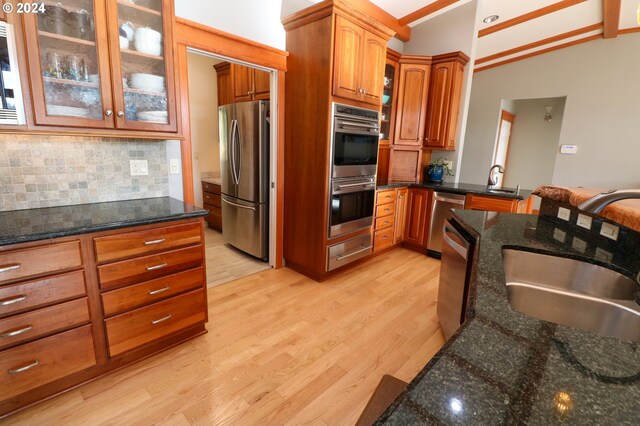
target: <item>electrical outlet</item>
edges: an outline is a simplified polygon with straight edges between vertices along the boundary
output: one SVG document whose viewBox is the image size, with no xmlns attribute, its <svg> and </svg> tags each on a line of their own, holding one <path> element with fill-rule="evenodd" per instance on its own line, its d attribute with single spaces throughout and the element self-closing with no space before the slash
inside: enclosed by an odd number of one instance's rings
<svg viewBox="0 0 640 426">
<path fill-rule="evenodd" d="M 613 254 L 610 252 L 603 249 L 599 247 L 597 247 L 595 253 L 595 258 L 599 260 L 604 262 L 609 263 L 611 262 L 613 258 Z"/>
<path fill-rule="evenodd" d="M 178 159 L 171 159 L 170 158 L 169 163 L 170 174 L 179 174 L 180 172 L 180 160 Z"/>
<path fill-rule="evenodd" d="M 577 225 L 584 228 L 588 230 L 590 230 L 592 225 L 592 218 L 589 216 L 583 214 L 579 214 L 578 217 L 577 221 Z"/>
<path fill-rule="evenodd" d="M 572 244 L 573 249 L 581 253 L 585 253 L 587 248 L 587 242 L 583 240 L 576 237 L 574 237 Z"/>
<path fill-rule="evenodd" d="M 570 216 L 571 212 L 569 209 L 561 207 L 559 207 L 557 215 L 557 217 L 563 220 L 568 221 L 570 220 Z"/>
<path fill-rule="evenodd" d="M 450 169 L 448 170 L 453 170 L 453 161 L 451 160 L 444 160 L 443 163 L 445 165 Z"/>
<path fill-rule="evenodd" d="M 147 175 L 149 174 L 148 169 L 148 161 L 146 160 L 130 160 L 130 175 L 133 176 L 140 176 Z"/>
<path fill-rule="evenodd" d="M 563 231 L 555 227 L 553 237 L 558 241 L 564 243 L 566 239 L 566 232 Z"/>
<path fill-rule="evenodd" d="M 617 241 L 619 232 L 619 227 L 608 223 L 603 221 L 600 233 L 600 235 L 601 235 L 611 239 L 615 241 Z"/>
</svg>

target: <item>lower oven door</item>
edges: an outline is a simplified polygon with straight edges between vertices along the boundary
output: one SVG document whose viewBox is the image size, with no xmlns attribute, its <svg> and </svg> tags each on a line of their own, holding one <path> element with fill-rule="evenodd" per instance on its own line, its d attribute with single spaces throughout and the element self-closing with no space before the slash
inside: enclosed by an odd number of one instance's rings
<svg viewBox="0 0 640 426">
<path fill-rule="evenodd" d="M 375 197 L 375 187 L 374 178 L 368 178 L 365 180 L 347 180 L 333 181 L 329 213 L 329 237 L 334 237 L 342 235 L 372 226 Z"/>
</svg>

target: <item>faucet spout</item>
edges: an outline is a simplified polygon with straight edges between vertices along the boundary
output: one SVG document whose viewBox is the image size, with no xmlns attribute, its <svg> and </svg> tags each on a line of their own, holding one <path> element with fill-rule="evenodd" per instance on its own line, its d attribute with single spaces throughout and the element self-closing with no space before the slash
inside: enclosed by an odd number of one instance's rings
<svg viewBox="0 0 640 426">
<path fill-rule="evenodd" d="M 623 190 L 612 190 L 598 194 L 590 198 L 578 206 L 579 209 L 585 212 L 595 214 L 599 214 L 609 205 L 615 202 L 627 199 L 640 199 L 640 189 L 627 189 Z"/>
<path fill-rule="evenodd" d="M 492 189 L 498 182 L 497 173 L 499 173 L 503 174 L 505 170 L 503 166 L 499 164 L 495 164 L 490 168 L 487 185 L 487 189 Z M 496 174 L 496 170 L 497 168 L 497 172 Z"/>
</svg>

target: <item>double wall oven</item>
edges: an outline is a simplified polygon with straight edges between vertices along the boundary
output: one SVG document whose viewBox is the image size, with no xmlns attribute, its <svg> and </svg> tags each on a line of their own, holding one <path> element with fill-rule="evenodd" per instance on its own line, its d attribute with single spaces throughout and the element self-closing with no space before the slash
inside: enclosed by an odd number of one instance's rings
<svg viewBox="0 0 640 426">
<path fill-rule="evenodd" d="M 377 111 L 333 103 L 333 126 L 332 133 L 330 186 L 328 238 L 340 237 L 372 226 L 375 200 L 375 177 L 377 165 L 379 134 L 379 115 Z M 371 251 L 371 235 L 367 234 L 329 247 L 327 253 L 327 270 L 331 270 L 368 255 Z"/>
</svg>

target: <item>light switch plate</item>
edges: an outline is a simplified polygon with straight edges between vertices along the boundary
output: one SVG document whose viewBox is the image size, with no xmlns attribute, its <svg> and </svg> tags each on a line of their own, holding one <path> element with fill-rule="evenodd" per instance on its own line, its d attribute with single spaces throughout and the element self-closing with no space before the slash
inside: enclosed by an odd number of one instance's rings
<svg viewBox="0 0 640 426">
<path fill-rule="evenodd" d="M 148 175 L 148 161 L 146 160 L 130 160 L 130 175 L 133 176 L 139 176 Z"/>
<path fill-rule="evenodd" d="M 617 241 L 619 232 L 619 227 L 608 223 L 603 221 L 600 233 L 600 234 L 615 241 Z"/>
<path fill-rule="evenodd" d="M 568 221 L 570 220 L 570 216 L 571 212 L 569 209 L 561 207 L 559 207 L 557 215 L 557 217 L 563 220 Z"/>
<path fill-rule="evenodd" d="M 567 233 L 561 230 L 562 229 L 555 228 L 554 231 L 553 235 L 554 239 L 555 239 L 563 243 L 565 242 Z"/>
<path fill-rule="evenodd" d="M 592 217 L 583 214 L 579 214 L 578 217 L 577 221 L 577 225 L 584 228 L 588 230 L 590 230 L 592 225 Z"/>
<path fill-rule="evenodd" d="M 583 240 L 576 237 L 574 237 L 572 244 L 573 249 L 581 253 L 585 253 L 587 248 L 587 242 Z"/>
<path fill-rule="evenodd" d="M 595 258 L 599 260 L 604 262 L 609 263 L 611 262 L 613 258 L 613 254 L 610 252 L 603 249 L 599 247 L 597 247 L 595 253 Z"/>
<path fill-rule="evenodd" d="M 170 174 L 179 174 L 180 172 L 180 160 L 178 159 L 171 159 L 170 158 L 169 163 Z"/>
</svg>

